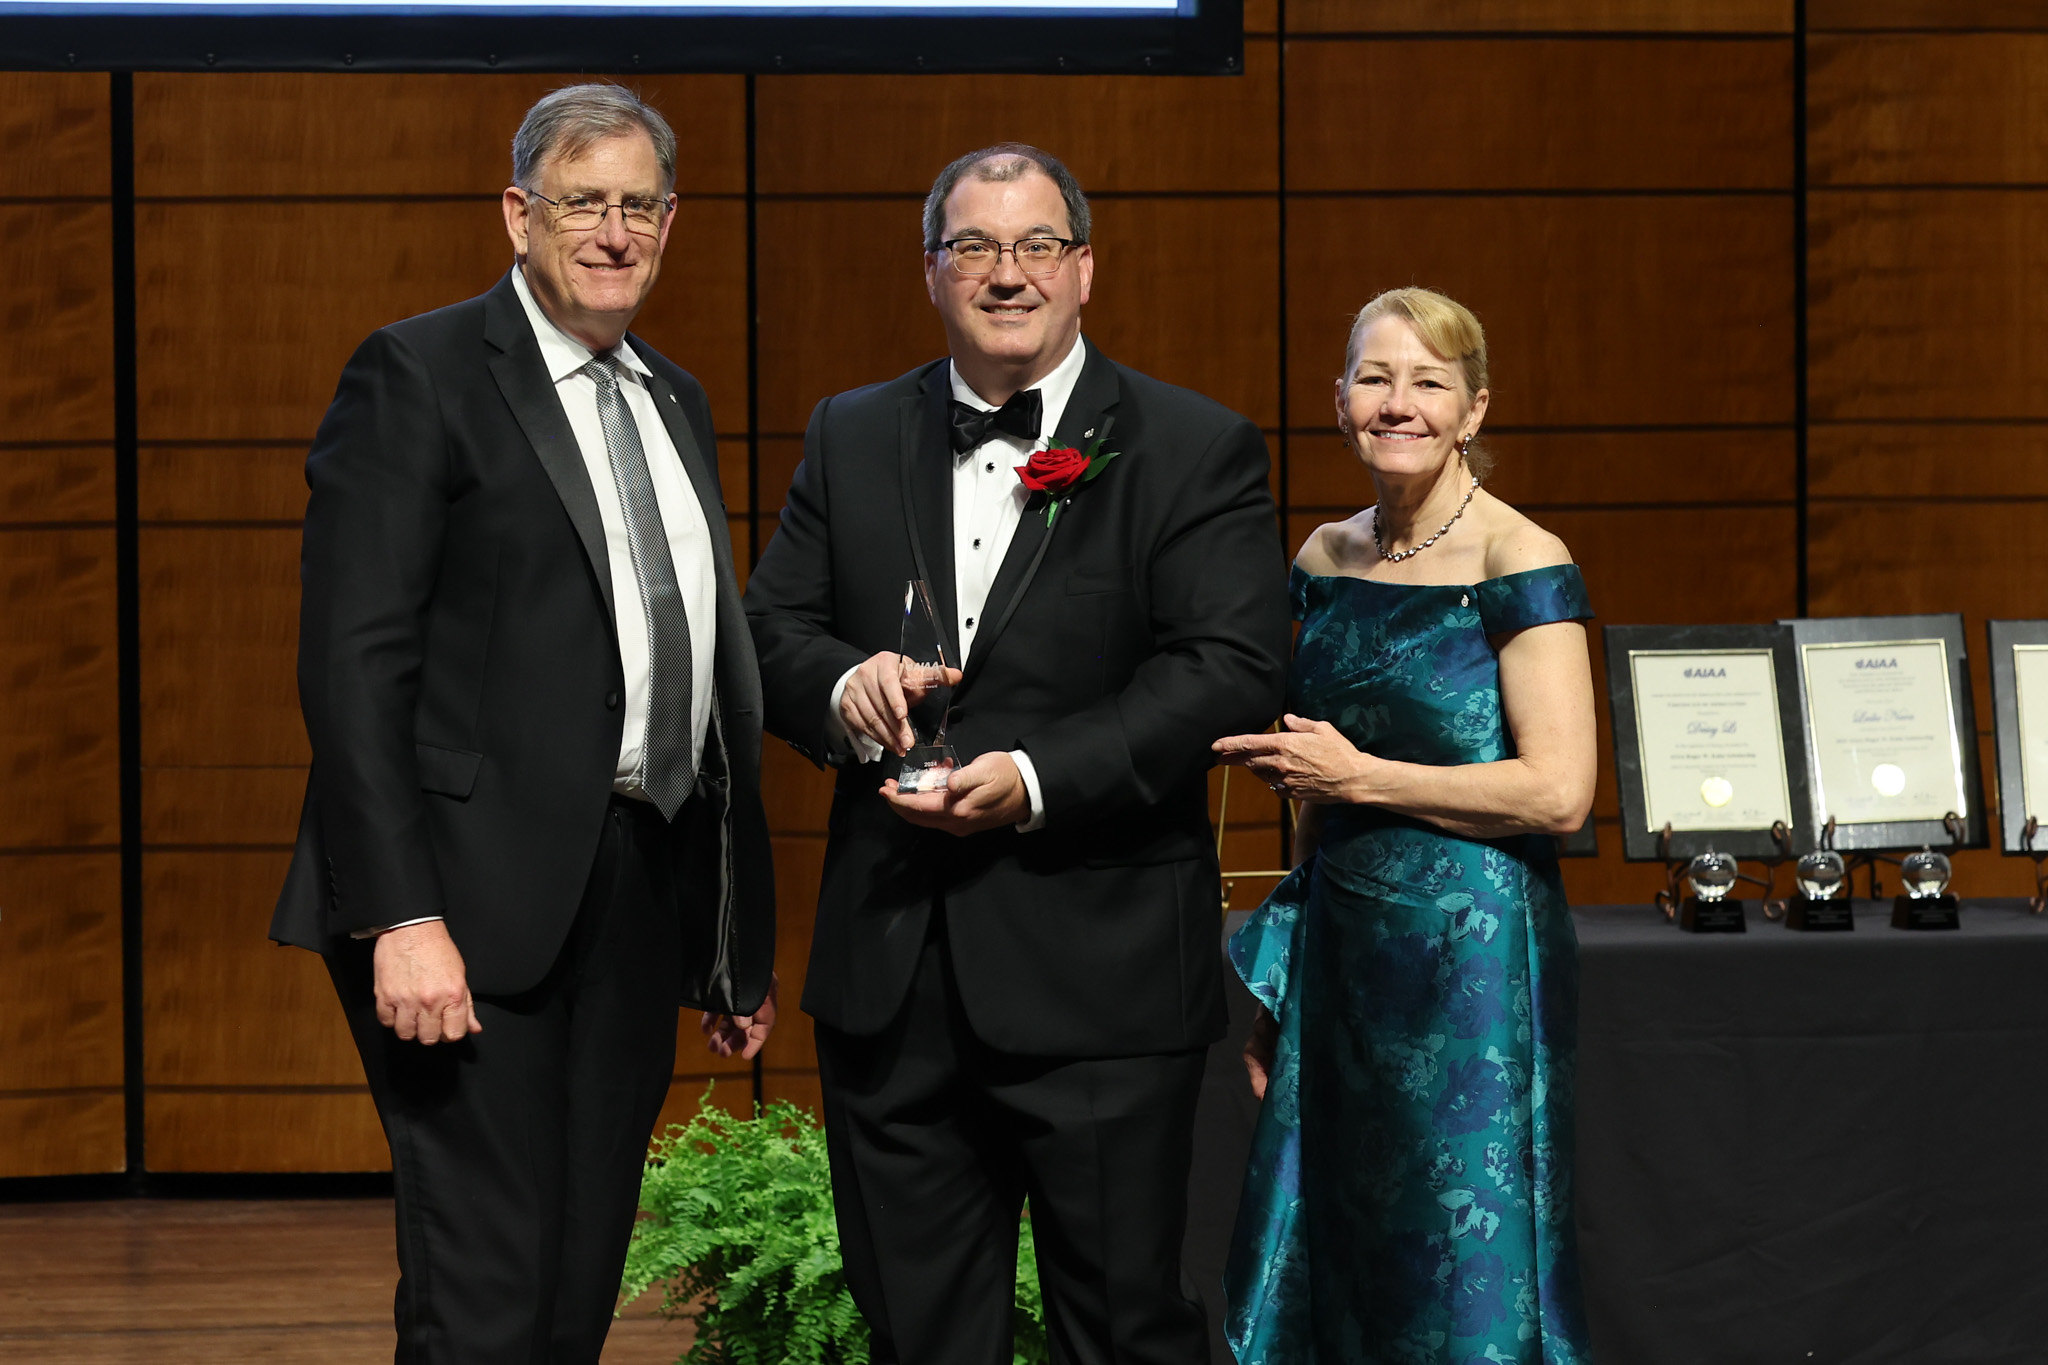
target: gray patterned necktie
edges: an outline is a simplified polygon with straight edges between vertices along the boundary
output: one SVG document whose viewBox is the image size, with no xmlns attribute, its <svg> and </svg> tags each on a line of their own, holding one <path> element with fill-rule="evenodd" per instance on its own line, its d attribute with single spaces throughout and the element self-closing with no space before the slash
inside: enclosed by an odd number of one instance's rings
<svg viewBox="0 0 2048 1365">
<path fill-rule="evenodd" d="M 632 564 L 647 626 L 649 661 L 648 711 L 639 767 L 639 786 L 670 821 L 693 790 L 695 775 L 689 741 L 692 697 L 692 651 L 688 620 L 638 427 L 620 391 L 616 358 L 608 354 L 594 357 L 585 367 L 596 382 L 598 413 L 613 479 L 623 514 Z"/>
</svg>

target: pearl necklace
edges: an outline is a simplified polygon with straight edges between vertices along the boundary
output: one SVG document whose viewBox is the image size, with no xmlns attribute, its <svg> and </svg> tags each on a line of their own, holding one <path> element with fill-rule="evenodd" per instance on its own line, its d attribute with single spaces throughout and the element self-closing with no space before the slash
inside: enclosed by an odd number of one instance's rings
<svg viewBox="0 0 2048 1365">
<path fill-rule="evenodd" d="M 1380 530 L 1380 518 L 1376 509 L 1372 523 L 1372 536 L 1376 549 L 1383 560 L 1390 562 L 1400 562 L 1430 547 L 1457 522 L 1469 504 L 1480 483 L 1478 476 L 1473 474 L 1467 491 L 1457 510 L 1448 521 L 1433 534 L 1413 547 L 1399 552 L 1388 552 L 1382 540 Z"/>
</svg>

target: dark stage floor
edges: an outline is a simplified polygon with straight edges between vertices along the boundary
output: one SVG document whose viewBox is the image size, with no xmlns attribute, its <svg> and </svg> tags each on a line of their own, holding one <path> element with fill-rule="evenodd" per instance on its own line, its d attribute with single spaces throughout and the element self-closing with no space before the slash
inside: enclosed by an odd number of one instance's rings
<svg viewBox="0 0 2048 1365">
<path fill-rule="evenodd" d="M 378 1199 L 200 1200 L 179 1198 L 0 1205 L 0 1359 L 15 1365 L 212 1365 L 257 1361 L 277 1365 L 378 1365 L 391 1359 L 390 1297 L 395 1276 L 390 1202 Z M 614 1327 L 604 1358 L 606 1365 L 670 1365 L 688 1344 L 684 1330 L 636 1306 Z"/>
</svg>

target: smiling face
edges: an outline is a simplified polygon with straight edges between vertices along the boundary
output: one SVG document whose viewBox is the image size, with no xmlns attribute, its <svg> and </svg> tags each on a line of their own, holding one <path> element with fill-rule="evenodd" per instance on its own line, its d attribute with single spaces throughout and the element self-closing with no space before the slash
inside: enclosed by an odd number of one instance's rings
<svg viewBox="0 0 2048 1365">
<path fill-rule="evenodd" d="M 1384 475 L 1433 474 L 1456 460 L 1458 443 L 1477 433 L 1488 403 L 1488 390 L 1468 397 L 1461 365 L 1431 351 L 1405 317 L 1389 313 L 1374 320 L 1361 335 L 1356 350 L 1359 359 L 1351 375 L 1338 382 L 1337 403 L 1340 427 L 1346 430 L 1369 470 Z"/>
<path fill-rule="evenodd" d="M 629 198 L 667 200 L 671 211 L 663 215 L 657 236 L 629 233 L 618 211 L 607 212 L 600 226 L 579 231 L 560 228 L 551 205 L 517 187 L 508 187 L 502 196 L 506 226 L 534 297 L 554 325 L 596 351 L 616 346 L 654 285 L 673 216 L 673 197 L 664 185 L 653 141 L 643 130 L 596 140 L 571 156 L 553 156 L 544 161 L 533 190 L 552 199 L 585 194 L 613 204 Z"/>
<path fill-rule="evenodd" d="M 989 402 L 1004 402 L 1011 393 L 1037 382 L 1065 357 L 1080 332 L 1080 309 L 1088 301 L 1092 278 L 1092 252 L 1083 244 L 1069 249 L 1052 275 L 1026 275 L 1007 251 L 989 275 L 965 276 L 955 270 L 946 251 L 925 253 L 925 271 L 929 296 L 943 319 L 952 356 L 968 383 Z M 989 182 L 967 176 L 951 193 L 945 203 L 942 241 L 974 235 L 1006 243 L 1030 236 L 1072 237 L 1065 203 L 1054 180 L 1035 169 L 1011 181 Z"/>
</svg>

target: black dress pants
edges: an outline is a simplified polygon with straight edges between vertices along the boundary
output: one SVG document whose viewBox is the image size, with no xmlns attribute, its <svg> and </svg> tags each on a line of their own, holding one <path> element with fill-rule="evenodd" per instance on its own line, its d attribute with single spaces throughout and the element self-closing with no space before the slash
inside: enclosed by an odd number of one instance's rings
<svg viewBox="0 0 2048 1365">
<path fill-rule="evenodd" d="M 345 943 L 327 957 L 391 1148 L 395 1183 L 400 1277 L 395 1302 L 398 1365 L 596 1365 L 611 1321 L 648 1139 L 671 1079 L 676 1046 L 679 927 L 666 887 L 669 828 L 652 805 L 614 798 L 578 913 L 556 963 L 541 984 L 520 995 L 475 1000 L 483 1031 L 459 1043 L 426 1047 L 399 1039 L 375 1019 L 371 941 Z"/>
<path fill-rule="evenodd" d="M 934 932 L 898 1018 L 880 1035 L 858 1038 L 820 1024 L 817 1039 L 837 1217 L 848 1284 L 872 1332 L 875 1365 L 1010 1365 L 1018 1217 L 1027 1196 L 1054 1362 L 1064 1365 L 1207 1365 L 1207 1318 L 1180 1267 L 1194 1114 L 1206 1051 L 1097 1060 L 999 1054 L 976 1040 L 962 1010 L 942 933 Z"/>
</svg>

